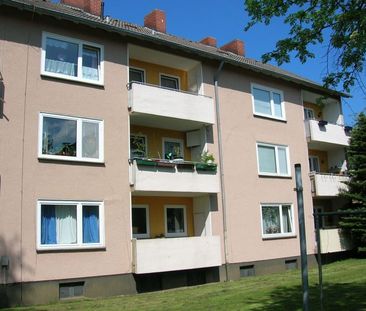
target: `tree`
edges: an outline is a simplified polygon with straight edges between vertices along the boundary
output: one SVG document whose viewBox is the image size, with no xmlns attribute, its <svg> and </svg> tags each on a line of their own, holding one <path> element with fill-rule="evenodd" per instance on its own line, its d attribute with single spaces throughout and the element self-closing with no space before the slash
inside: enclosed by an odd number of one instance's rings
<svg viewBox="0 0 366 311">
<path fill-rule="evenodd" d="M 357 83 L 366 95 L 366 86 L 360 77 L 364 69 L 366 52 L 366 1 L 362 0 L 314 0 L 310 1 L 300 0 L 245 0 L 245 6 L 250 19 L 245 28 L 246 32 L 257 23 L 269 24 L 273 18 L 283 16 L 285 23 L 290 26 L 289 37 L 278 41 L 274 50 L 261 56 L 264 62 L 274 59 L 279 65 L 290 62 L 290 54 L 294 52 L 296 57 L 304 64 L 308 58 L 314 58 L 315 54 L 310 50 L 313 46 L 327 42 L 327 73 L 323 78 L 324 86 L 336 88 L 341 83 L 345 92 L 350 92 L 350 87 Z"/>
<path fill-rule="evenodd" d="M 364 113 L 360 113 L 351 134 L 350 144 L 347 149 L 348 169 L 350 179 L 346 183 L 348 190 L 341 193 L 341 196 L 349 200 L 349 204 L 345 208 L 352 211 L 366 211 L 366 117 Z M 349 215 L 351 216 L 343 217 L 340 223 L 341 227 L 350 231 L 354 240 L 358 246 L 366 246 L 366 215 Z"/>
</svg>

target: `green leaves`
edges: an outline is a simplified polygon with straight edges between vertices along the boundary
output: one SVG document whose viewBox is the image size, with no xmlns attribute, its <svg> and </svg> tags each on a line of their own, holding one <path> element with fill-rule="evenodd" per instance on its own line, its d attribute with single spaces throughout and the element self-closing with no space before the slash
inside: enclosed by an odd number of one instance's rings
<svg viewBox="0 0 366 311">
<path fill-rule="evenodd" d="M 316 57 L 310 49 L 315 45 L 328 41 L 327 64 L 327 72 L 323 79 L 324 86 L 328 88 L 334 88 L 341 84 L 344 91 L 349 92 L 350 88 L 358 81 L 365 65 L 366 43 L 366 2 L 361 0 L 338 0 L 315 0 L 311 1 L 295 0 L 278 1 L 274 0 L 246 0 L 245 4 L 250 20 L 245 28 L 246 32 L 254 25 L 258 23 L 269 25 L 273 18 L 281 16 L 285 17 L 285 21 L 290 27 L 288 38 L 277 41 L 276 49 L 263 55 L 262 60 L 267 62 L 273 59 L 280 65 L 291 61 L 290 53 L 294 52 L 295 57 L 304 63 L 310 58 Z M 360 86 L 366 94 L 365 86 L 360 82 Z"/>
</svg>

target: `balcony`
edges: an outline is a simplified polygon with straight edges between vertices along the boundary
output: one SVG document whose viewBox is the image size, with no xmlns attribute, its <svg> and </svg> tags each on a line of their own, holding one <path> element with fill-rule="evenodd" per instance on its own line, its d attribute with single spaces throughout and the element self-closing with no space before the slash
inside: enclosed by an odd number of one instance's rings
<svg viewBox="0 0 366 311">
<path fill-rule="evenodd" d="M 192 269 L 219 266 L 222 264 L 221 255 L 220 236 L 204 236 L 200 237 L 168 238 L 139 240 L 132 239 L 133 249 L 133 261 L 134 273 L 140 274 L 143 273 L 150 273 L 168 271 Z"/>
<path fill-rule="evenodd" d="M 320 232 L 321 249 L 321 253 L 328 253 L 339 252 L 348 250 L 352 249 L 353 246 L 351 241 L 349 237 L 345 235 L 343 231 L 341 229 L 337 228 L 334 228 L 330 229 L 321 229 Z"/>
<path fill-rule="evenodd" d="M 128 103 L 131 114 L 131 123 L 151 127 L 168 128 L 183 131 L 194 130 L 206 125 L 211 125 L 215 123 L 215 111 L 213 99 L 211 97 L 164 88 L 157 86 L 133 82 L 129 84 L 129 101 Z"/>
<path fill-rule="evenodd" d="M 310 174 L 312 193 L 314 197 L 333 197 L 338 196 L 340 190 L 345 190 L 347 186 L 342 182 L 348 181 L 349 177 L 340 175 L 329 174 L 321 173 L 312 173 Z"/>
<path fill-rule="evenodd" d="M 307 139 L 313 149 L 326 150 L 331 148 L 335 145 L 340 146 L 349 146 L 349 137 L 346 132 L 344 127 L 340 125 L 334 124 L 329 123 L 324 121 L 310 120 L 305 120 L 305 126 Z"/>
<path fill-rule="evenodd" d="M 170 193 L 189 193 L 193 194 L 206 193 L 218 193 L 220 185 L 219 182 L 219 176 L 216 170 L 216 165 L 212 166 L 208 166 L 202 163 L 182 162 L 176 162 L 161 160 L 139 159 L 134 159 L 130 164 L 130 184 L 135 192 L 151 192 Z"/>
</svg>

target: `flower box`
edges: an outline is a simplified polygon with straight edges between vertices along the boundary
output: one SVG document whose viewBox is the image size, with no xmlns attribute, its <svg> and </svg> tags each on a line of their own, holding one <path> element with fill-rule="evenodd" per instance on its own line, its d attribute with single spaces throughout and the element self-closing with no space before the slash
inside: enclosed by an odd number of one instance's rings
<svg viewBox="0 0 366 311">
<path fill-rule="evenodd" d="M 215 164 L 201 163 L 197 163 L 196 166 L 196 170 L 199 171 L 205 171 L 216 172 L 217 170 L 217 165 Z"/>
</svg>

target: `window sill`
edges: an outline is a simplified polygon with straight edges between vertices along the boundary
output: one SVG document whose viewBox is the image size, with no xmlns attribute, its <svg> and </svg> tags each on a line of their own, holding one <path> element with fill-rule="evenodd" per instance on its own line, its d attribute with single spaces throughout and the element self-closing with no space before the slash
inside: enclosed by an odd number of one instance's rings
<svg viewBox="0 0 366 311">
<path fill-rule="evenodd" d="M 86 246 L 78 245 L 76 246 L 38 246 L 36 250 L 40 253 L 53 252 L 66 252 L 91 251 L 97 251 L 104 250 L 106 249 L 105 245 L 88 245 Z"/>
<path fill-rule="evenodd" d="M 276 234 L 266 235 L 262 235 L 262 240 L 273 240 L 282 239 L 297 238 L 297 235 L 293 233 L 289 234 Z"/>
<path fill-rule="evenodd" d="M 276 121 L 281 121 L 279 122 L 287 123 L 287 119 L 285 118 L 281 118 L 269 115 L 257 113 L 253 113 L 253 116 L 256 117 L 262 118 L 264 119 L 268 119 Z"/>
<path fill-rule="evenodd" d="M 263 173 L 258 173 L 259 177 L 263 177 L 276 178 L 291 179 L 292 179 L 292 175 L 281 175 L 277 174 Z"/>
<path fill-rule="evenodd" d="M 41 161 L 48 161 L 67 162 L 85 163 L 96 164 L 100 164 L 104 165 L 105 164 L 104 159 L 84 159 L 72 157 L 64 156 L 51 156 L 39 155 L 38 158 Z"/>
<path fill-rule="evenodd" d="M 100 81 L 99 81 L 83 79 L 75 77 L 59 74 L 41 71 L 41 76 L 44 77 L 58 79 L 76 82 L 84 84 L 88 84 L 97 86 L 102 87 L 104 87 L 104 82 L 102 78 Z"/>
</svg>

